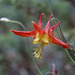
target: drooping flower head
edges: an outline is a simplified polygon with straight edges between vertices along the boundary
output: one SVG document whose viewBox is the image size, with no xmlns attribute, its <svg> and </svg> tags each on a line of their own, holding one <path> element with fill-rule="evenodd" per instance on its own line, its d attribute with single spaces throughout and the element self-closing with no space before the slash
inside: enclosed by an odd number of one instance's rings
<svg viewBox="0 0 75 75">
<path fill-rule="evenodd" d="M 10 30 L 17 35 L 24 37 L 29 37 L 33 36 L 34 39 L 33 44 L 38 44 L 36 43 L 40 42 L 39 47 L 36 49 L 35 50 L 33 54 L 34 54 L 36 58 L 40 58 L 43 56 L 41 56 L 43 52 L 42 53 L 43 47 L 48 45 L 49 42 L 51 46 L 52 44 L 53 43 L 58 45 L 62 45 L 61 46 L 66 49 L 70 49 L 72 48 L 68 46 L 69 44 L 70 43 L 65 43 L 58 38 L 54 36 L 54 29 L 57 29 L 55 28 L 59 26 L 61 22 L 59 20 L 59 23 L 55 25 L 50 28 L 50 26 L 51 20 L 53 16 L 51 13 L 51 16 L 45 28 L 46 29 L 42 29 L 42 18 L 44 14 L 43 12 L 40 17 L 40 19 L 37 25 L 33 20 L 32 23 L 35 29 L 36 30 L 31 31 L 22 31 Z"/>
</svg>

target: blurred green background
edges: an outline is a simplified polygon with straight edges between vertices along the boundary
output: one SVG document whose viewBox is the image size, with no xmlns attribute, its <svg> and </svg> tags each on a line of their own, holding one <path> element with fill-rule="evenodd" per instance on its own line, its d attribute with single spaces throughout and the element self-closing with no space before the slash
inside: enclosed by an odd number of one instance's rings
<svg viewBox="0 0 75 75">
<path fill-rule="evenodd" d="M 39 47 L 38 46 L 38 44 L 36 45 L 33 44 L 33 38 L 31 37 L 28 38 L 28 42 L 26 37 L 21 37 L 16 35 L 9 31 L 12 29 L 15 30 L 19 30 L 23 31 L 24 30 L 19 24 L 11 23 L 0 22 L 0 75 L 39 75 L 33 62 L 31 56 L 33 52 L 33 48 Z M 44 13 L 43 22 L 43 28 L 44 28 L 46 24 L 49 19 L 51 14 L 50 11 L 48 4 L 47 5 L 46 0 L 0 0 L 0 18 L 2 17 L 6 17 L 12 20 L 20 21 L 20 22 L 24 24 L 28 31 L 34 30 L 34 28 L 31 22 L 32 21 L 36 21 L 34 22 L 38 23 L 41 13 Z M 45 75 L 46 72 L 50 72 L 52 69 L 52 64 L 55 63 L 56 67 L 56 68 L 58 71 L 58 75 L 75 75 L 75 65 L 71 62 L 64 49 L 60 46 L 56 45 L 50 46 L 50 43 L 48 46 L 44 47 L 44 51 L 43 58 L 41 59 L 36 59 L 36 62 L 43 74 L 44 75 Z M 60 20 L 61 22 L 61 26 L 63 31 L 68 39 L 68 41 L 74 45 L 75 43 L 75 0 L 49 0 L 49 4 L 51 5 L 53 12 L 54 16 Z M 55 36 L 59 37 L 62 40 L 61 35 L 57 34 L 59 33 L 59 29 L 58 27 L 55 31 Z"/>
</svg>

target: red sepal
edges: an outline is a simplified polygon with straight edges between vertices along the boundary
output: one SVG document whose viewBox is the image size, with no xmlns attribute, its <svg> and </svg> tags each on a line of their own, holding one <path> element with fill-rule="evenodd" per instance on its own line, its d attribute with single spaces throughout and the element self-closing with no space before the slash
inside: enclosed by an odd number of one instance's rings
<svg viewBox="0 0 75 75">
<path fill-rule="evenodd" d="M 41 29 L 42 27 L 42 18 L 44 14 L 43 12 L 40 17 L 40 19 L 38 23 L 38 25 Z"/>
<path fill-rule="evenodd" d="M 32 21 L 32 23 L 34 26 L 35 27 L 35 31 L 41 33 L 45 33 L 45 30 L 44 30 L 38 26 L 35 22 Z"/>
<path fill-rule="evenodd" d="M 35 31 L 21 31 L 11 30 L 11 32 L 15 33 L 17 35 L 24 37 L 30 37 L 34 35 L 35 35 Z"/>
<path fill-rule="evenodd" d="M 53 30 L 60 25 L 61 22 L 59 20 L 59 23 L 51 27 L 52 31 Z"/>
<path fill-rule="evenodd" d="M 45 28 L 46 31 L 48 31 L 50 27 L 51 20 L 53 16 L 53 14 L 51 14 L 50 20 L 48 22 Z"/>
<path fill-rule="evenodd" d="M 58 38 L 54 36 L 50 36 L 53 38 L 52 43 L 63 46 L 63 48 L 67 49 L 71 49 L 72 48 L 68 46 L 69 44 L 70 43 L 65 43 Z"/>
</svg>

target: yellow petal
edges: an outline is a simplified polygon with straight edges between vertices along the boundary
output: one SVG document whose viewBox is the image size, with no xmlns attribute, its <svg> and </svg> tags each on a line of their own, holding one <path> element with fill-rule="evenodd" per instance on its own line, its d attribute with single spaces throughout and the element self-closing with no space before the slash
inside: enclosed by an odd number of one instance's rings
<svg viewBox="0 0 75 75">
<path fill-rule="evenodd" d="M 46 43 L 50 42 L 49 41 L 48 38 L 48 34 L 44 34 L 42 40 L 43 41 Z"/>
<path fill-rule="evenodd" d="M 38 34 L 37 32 L 36 37 L 33 42 L 35 44 L 37 44 L 39 41 L 40 40 L 39 33 Z"/>
<path fill-rule="evenodd" d="M 34 39 L 33 43 L 36 44 L 39 42 L 39 39 Z"/>
</svg>

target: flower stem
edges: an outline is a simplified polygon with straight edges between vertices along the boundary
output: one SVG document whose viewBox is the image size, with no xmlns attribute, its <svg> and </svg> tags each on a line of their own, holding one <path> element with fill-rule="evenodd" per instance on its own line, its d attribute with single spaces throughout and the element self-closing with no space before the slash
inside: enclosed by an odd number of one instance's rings
<svg viewBox="0 0 75 75">
<path fill-rule="evenodd" d="M 67 54 L 71 61 L 75 64 L 75 60 L 74 62 L 73 57 L 70 53 L 70 52 L 74 55 L 73 51 L 69 49 L 66 50 L 65 48 L 65 50 Z M 59 24 L 59 28 L 62 36 L 65 42 L 68 42 L 65 37 L 64 38 L 63 32 L 60 25 Z M 47 3 L 50 9 L 50 13 L 53 14 L 53 12 L 50 5 L 48 0 L 46 0 Z M 53 20 L 57 20 L 59 23 L 59 20 L 57 18 L 53 18 Z"/>
<path fill-rule="evenodd" d="M 46 0 L 47 4 L 48 5 L 50 10 L 50 14 L 54 14 L 53 13 L 52 9 L 49 3 L 49 0 Z"/>
<path fill-rule="evenodd" d="M 65 49 L 66 52 L 71 61 L 75 64 L 75 62 L 69 53 L 72 52 L 73 56 L 75 54 L 71 51 L 73 50 L 67 49 Z M 59 28 L 62 36 L 65 42 L 68 42 L 64 36 L 60 25 L 59 24 Z M 55 20 L 59 22 L 60 21 L 56 18 L 53 18 L 53 20 Z"/>
<path fill-rule="evenodd" d="M 75 62 L 72 58 L 67 50 L 65 49 L 66 52 L 71 61 L 75 64 Z"/>
<path fill-rule="evenodd" d="M 16 23 L 22 26 L 24 30 L 27 30 L 25 26 L 20 22 L 18 21 L 11 20 L 8 22 Z"/>
</svg>

